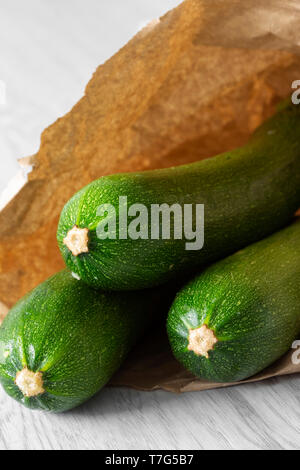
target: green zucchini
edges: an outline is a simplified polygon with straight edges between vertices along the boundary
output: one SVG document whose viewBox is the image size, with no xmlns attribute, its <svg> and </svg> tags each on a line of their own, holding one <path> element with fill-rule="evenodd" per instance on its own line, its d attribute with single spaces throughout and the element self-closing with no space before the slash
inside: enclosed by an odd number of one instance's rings
<svg viewBox="0 0 300 470">
<path fill-rule="evenodd" d="M 114 290 L 138 289 L 158 285 L 222 258 L 273 233 L 291 222 L 293 215 L 300 205 L 300 106 L 290 105 L 283 108 L 256 131 L 248 144 L 243 147 L 200 162 L 173 168 L 135 173 L 105 176 L 93 182 L 81 190 L 67 203 L 62 212 L 57 233 L 57 239 L 63 257 L 68 267 L 87 283 L 94 286 Z M 175 216 L 171 214 L 171 233 L 164 240 L 160 231 L 158 239 L 153 238 L 151 231 L 155 225 L 150 216 L 152 208 L 163 205 L 179 204 L 183 214 L 184 205 L 193 204 L 192 228 L 200 233 L 201 219 L 196 214 L 195 204 L 203 204 L 205 212 L 205 243 L 202 249 L 200 244 L 194 245 L 193 249 L 186 249 L 187 237 L 177 238 L 172 222 Z M 143 204 L 148 212 L 149 219 L 141 221 L 136 239 L 126 236 L 120 218 L 119 197 L 123 198 L 121 203 L 125 213 L 125 196 L 128 208 L 135 204 Z M 97 211 L 102 204 L 109 204 L 116 209 L 116 224 L 110 223 L 112 217 Z M 106 239 L 100 239 L 97 235 L 98 224 L 107 216 Z M 135 214 L 128 217 L 129 222 L 138 225 Z M 162 220 L 156 221 L 162 229 Z"/>
<path fill-rule="evenodd" d="M 0 381 L 7 393 L 12 397 L 29 408 L 60 412 L 73 408 L 87 400 L 102 388 L 120 366 L 131 348 L 153 319 L 153 312 L 161 302 L 160 293 L 149 290 L 136 292 L 114 293 L 97 291 L 72 277 L 68 271 L 62 271 L 40 285 L 15 305 L 5 319 L 0 329 Z"/>
<path fill-rule="evenodd" d="M 300 221 L 285 229 L 211 266 L 187 285 L 177 294 L 168 316 L 167 328 L 169 339 L 174 355 L 182 365 L 196 376 L 216 382 L 233 382 L 245 379 L 259 372 L 286 353 L 300 332 Z"/>
</svg>

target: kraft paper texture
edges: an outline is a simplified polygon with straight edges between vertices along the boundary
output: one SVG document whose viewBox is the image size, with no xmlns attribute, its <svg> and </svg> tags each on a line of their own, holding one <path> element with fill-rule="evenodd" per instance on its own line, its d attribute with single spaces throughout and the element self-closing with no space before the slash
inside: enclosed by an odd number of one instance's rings
<svg viewBox="0 0 300 470">
<path fill-rule="evenodd" d="M 25 186 L 0 213 L 0 318 L 22 296 L 51 275 L 64 267 L 56 242 L 56 229 L 59 215 L 65 203 L 79 189 L 100 176 L 119 172 L 154 169 L 196 161 L 244 144 L 254 129 L 274 111 L 277 104 L 292 93 L 292 83 L 300 78 L 300 7 L 295 0 L 247 0 L 186 0 L 178 7 L 147 26 L 113 57 L 97 69 L 86 88 L 84 96 L 71 111 L 43 132 L 39 152 L 22 164 L 33 163 L 34 167 Z M 176 392 L 201 390 L 215 387 L 218 385 L 198 380 L 184 371 L 171 355 L 164 329 L 164 318 L 161 326 L 156 328 L 128 359 L 112 381 L 112 385 L 123 385 L 144 390 L 163 389 Z M 260 380 L 274 376 L 300 372 L 300 365 L 292 365 L 292 352 L 252 380 Z"/>
</svg>

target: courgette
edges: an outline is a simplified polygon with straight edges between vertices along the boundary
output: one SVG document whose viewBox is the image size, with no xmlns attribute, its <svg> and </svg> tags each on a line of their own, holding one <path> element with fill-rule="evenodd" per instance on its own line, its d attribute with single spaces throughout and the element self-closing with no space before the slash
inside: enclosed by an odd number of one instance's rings
<svg viewBox="0 0 300 470">
<path fill-rule="evenodd" d="M 233 382 L 245 379 L 259 372 L 286 353 L 300 332 L 300 221 L 285 229 L 213 265 L 189 283 L 177 294 L 168 316 L 167 329 L 170 342 L 174 355 L 182 365 L 196 376 L 216 382 Z"/>
<path fill-rule="evenodd" d="M 0 380 L 6 392 L 12 397 L 29 408 L 60 412 L 73 408 L 84 402 L 102 388 L 120 366 L 129 351 L 150 323 L 161 301 L 160 293 L 149 290 L 136 292 L 114 293 L 97 291 L 72 277 L 68 271 L 62 271 L 40 285 L 15 305 L 5 319 L 0 329 Z"/>
<path fill-rule="evenodd" d="M 255 132 L 248 144 L 243 147 L 203 161 L 173 168 L 135 173 L 105 176 L 93 182 L 81 190 L 67 203 L 62 212 L 57 233 L 58 244 L 67 266 L 88 284 L 107 289 L 136 289 L 154 286 L 211 263 L 267 236 L 288 224 L 300 205 L 300 106 L 288 105 L 279 111 Z M 204 204 L 205 218 L 204 229 L 205 241 L 203 249 L 201 243 L 190 242 L 183 232 L 180 240 L 172 222 L 175 216 L 171 209 L 172 204 L 179 205 L 184 215 L 184 208 L 192 205 L 193 212 L 190 225 L 196 233 L 201 231 L 201 214 L 196 212 L 196 204 Z M 161 208 L 164 203 L 170 210 L 171 233 L 163 239 L 162 228 L 162 218 L 153 220 L 149 217 L 153 208 Z M 137 227 L 135 239 L 125 232 L 119 214 L 127 211 L 124 206 L 134 208 L 127 221 Z M 116 210 L 116 225 L 108 214 L 100 211 L 106 205 Z M 102 240 L 97 234 L 97 228 L 104 220 L 108 224 Z M 149 219 L 140 219 L 139 207 L 132 204 L 139 204 L 146 207 Z"/>
</svg>

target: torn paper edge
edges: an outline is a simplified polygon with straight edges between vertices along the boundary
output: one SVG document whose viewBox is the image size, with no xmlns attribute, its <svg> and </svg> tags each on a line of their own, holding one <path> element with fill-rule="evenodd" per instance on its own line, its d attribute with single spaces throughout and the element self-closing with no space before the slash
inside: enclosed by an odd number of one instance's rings
<svg viewBox="0 0 300 470">
<path fill-rule="evenodd" d="M 34 157 L 30 156 L 28 157 L 22 158 L 18 160 L 19 166 L 20 164 L 20 169 L 16 175 L 10 180 L 0 195 L 0 211 L 2 211 L 6 206 L 18 193 L 24 186 L 28 180 L 28 174 L 32 171 L 33 167 L 33 161 Z"/>
</svg>

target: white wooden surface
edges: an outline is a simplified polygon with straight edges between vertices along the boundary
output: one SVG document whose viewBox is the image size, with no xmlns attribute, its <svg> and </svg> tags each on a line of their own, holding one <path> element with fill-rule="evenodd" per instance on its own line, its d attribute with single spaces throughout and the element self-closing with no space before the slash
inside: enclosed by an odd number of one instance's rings
<svg viewBox="0 0 300 470">
<path fill-rule="evenodd" d="M 116 450 L 133 449 L 156 450 L 226 449 L 298 449 L 300 442 L 299 436 L 300 426 L 300 377 L 286 377 L 262 383 L 241 386 L 228 389 L 175 395 L 164 392 L 137 392 L 132 390 L 106 388 L 86 404 L 70 412 L 59 415 L 52 415 L 28 410 L 5 396 L 4 392 L 0 391 L 0 449 L 28 449 L 83 450 L 93 449 Z"/>
<path fill-rule="evenodd" d="M 170 450 L 211 449 L 296 449 L 300 447 L 300 377 L 295 376 L 271 380 L 264 383 L 240 386 L 228 389 L 178 395 L 161 392 L 146 393 L 125 389 L 105 389 L 84 406 L 63 415 L 51 415 L 27 410 L 0 392 L 0 449 L 103 449 L 107 450 L 130 449 L 166 449 Z M 18 170 L 16 159 L 33 153 L 38 149 L 40 133 L 48 125 L 71 108 L 80 97 L 86 84 L 97 65 L 109 57 L 131 37 L 141 26 L 181 2 L 174 0 L 20 0 L 0 1 L 0 80 L 6 84 L 6 104 L 0 103 L 0 193 Z"/>
</svg>

